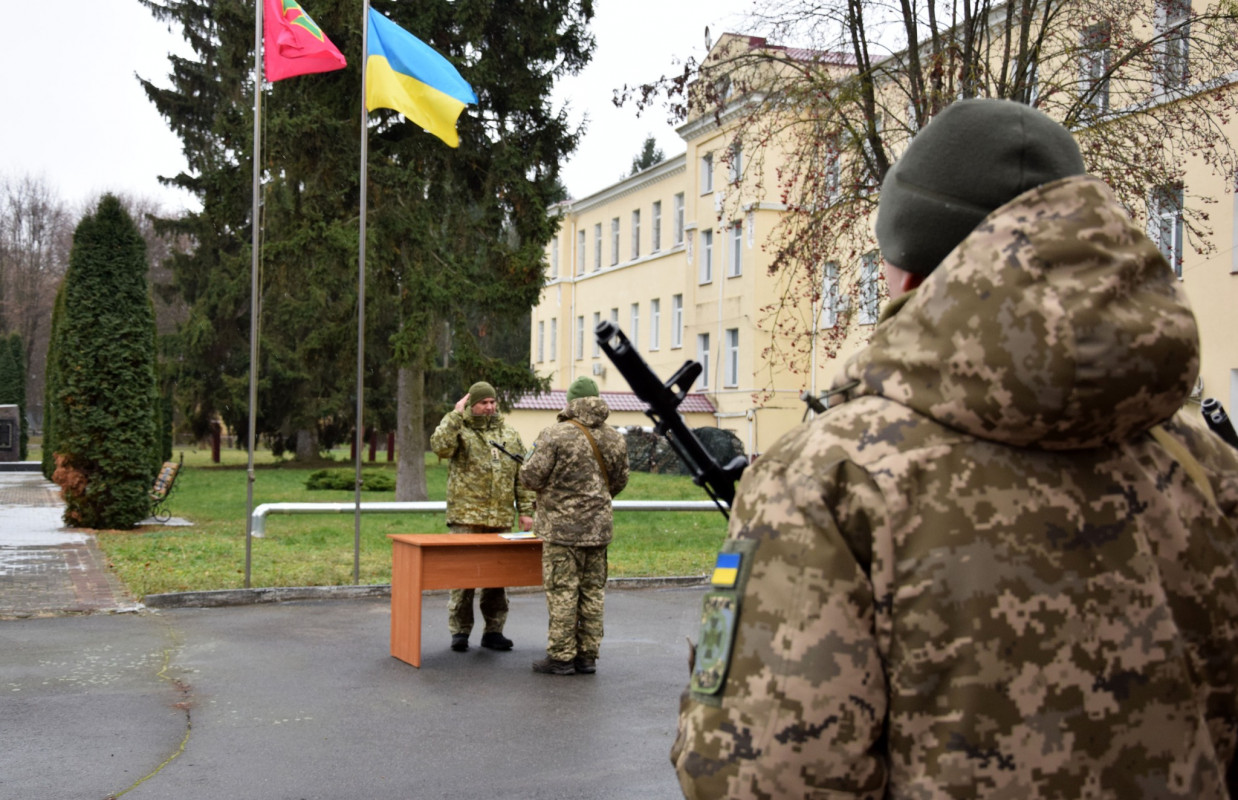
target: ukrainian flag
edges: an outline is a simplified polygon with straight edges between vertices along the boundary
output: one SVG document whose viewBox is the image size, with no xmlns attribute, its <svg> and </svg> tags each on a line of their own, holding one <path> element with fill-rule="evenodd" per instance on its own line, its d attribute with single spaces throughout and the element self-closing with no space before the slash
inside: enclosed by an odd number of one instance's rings
<svg viewBox="0 0 1238 800">
<path fill-rule="evenodd" d="M 736 584 L 741 561 L 741 553 L 718 553 L 714 572 L 711 578 L 711 584 L 715 586 L 731 588 Z"/>
<path fill-rule="evenodd" d="M 466 105 L 478 102 L 475 93 L 450 62 L 426 44 L 375 10 L 369 11 L 366 63 L 366 108 L 371 111 L 380 108 L 394 109 L 452 147 L 458 147 L 459 139 L 456 129 L 456 121 Z"/>
</svg>

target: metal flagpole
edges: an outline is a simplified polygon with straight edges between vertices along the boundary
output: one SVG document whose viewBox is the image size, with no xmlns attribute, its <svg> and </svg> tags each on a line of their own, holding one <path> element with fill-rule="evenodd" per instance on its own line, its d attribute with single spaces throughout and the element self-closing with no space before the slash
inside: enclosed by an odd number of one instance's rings
<svg viewBox="0 0 1238 800">
<path fill-rule="evenodd" d="M 361 90 L 360 217 L 357 317 L 358 322 L 357 343 L 356 410 L 355 435 L 355 499 L 354 522 L 354 584 L 360 584 L 359 575 L 361 523 L 361 512 L 363 412 L 365 304 L 367 182 L 368 140 L 368 111 L 366 107 L 366 87 L 368 43 L 369 0 L 364 0 L 363 5 L 361 64 L 362 76 Z"/>
<path fill-rule="evenodd" d="M 247 496 L 244 583 L 245 589 L 251 586 L 252 544 L 252 518 L 255 475 L 254 462 L 257 392 L 258 329 L 259 305 L 259 250 L 260 232 L 259 227 L 260 140 L 261 96 L 263 75 L 262 66 L 262 40 L 263 4 L 261 0 L 255 0 L 255 28 L 254 111 L 251 230 L 252 234 L 250 349 L 249 399 L 247 442 Z"/>
</svg>

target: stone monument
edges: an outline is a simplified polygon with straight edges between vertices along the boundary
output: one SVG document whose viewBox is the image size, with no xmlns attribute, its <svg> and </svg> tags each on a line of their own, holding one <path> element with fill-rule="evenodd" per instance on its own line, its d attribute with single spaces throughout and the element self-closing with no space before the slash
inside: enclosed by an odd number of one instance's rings
<svg viewBox="0 0 1238 800">
<path fill-rule="evenodd" d="M 20 460 L 20 443 L 21 423 L 19 405 L 0 405 L 0 462 L 16 462 Z"/>
</svg>

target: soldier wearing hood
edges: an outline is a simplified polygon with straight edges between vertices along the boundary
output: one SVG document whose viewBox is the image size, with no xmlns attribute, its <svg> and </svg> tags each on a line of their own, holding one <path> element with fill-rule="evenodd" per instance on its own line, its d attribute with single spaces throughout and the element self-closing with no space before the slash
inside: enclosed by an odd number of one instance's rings
<svg viewBox="0 0 1238 800">
<path fill-rule="evenodd" d="M 543 541 L 543 578 L 549 614 L 547 657 L 532 664 L 535 672 L 555 675 L 594 674 L 603 630 L 604 591 L 607 578 L 607 552 L 613 529 L 612 498 L 625 488 L 630 474 L 624 437 L 605 424 L 610 412 L 593 379 L 581 376 L 568 388 L 566 408 L 558 414 L 557 423 L 543 430 L 519 473 L 520 483 L 537 493 L 537 514 L 533 530 Z"/>
<path fill-rule="evenodd" d="M 521 531 L 530 529 L 533 521 L 533 493 L 519 489 L 515 482 L 518 464 L 512 457 L 503 453 L 520 454 L 524 449 L 519 433 L 498 414 L 496 392 L 491 384 L 479 380 L 469 390 L 443 418 L 429 440 L 431 448 L 440 458 L 449 458 L 447 493 L 447 521 L 450 533 L 493 533 L 510 531 L 517 514 Z M 512 650 L 513 642 L 502 634 L 509 608 L 506 590 L 502 588 L 481 588 L 478 604 L 483 617 L 484 628 L 480 643 L 482 647 L 502 651 Z M 473 603 L 475 589 L 451 589 L 448 608 L 451 649 L 465 652 L 474 622 Z"/>
<path fill-rule="evenodd" d="M 1071 134 L 1040 112 L 1009 101 L 971 100 L 954 103 L 921 131 L 884 180 L 875 227 L 892 299 L 865 349 L 850 359 L 832 386 L 829 410 L 786 436 L 744 474 L 703 616 L 702 631 L 672 757 L 687 797 L 1041 798 L 1084 797 L 1224 798 L 1235 792 L 1238 700 L 1238 456 L 1192 414 L 1181 413 L 1198 373 L 1199 345 L 1195 321 L 1168 264 L 1102 181 L 1087 175 Z"/>
</svg>

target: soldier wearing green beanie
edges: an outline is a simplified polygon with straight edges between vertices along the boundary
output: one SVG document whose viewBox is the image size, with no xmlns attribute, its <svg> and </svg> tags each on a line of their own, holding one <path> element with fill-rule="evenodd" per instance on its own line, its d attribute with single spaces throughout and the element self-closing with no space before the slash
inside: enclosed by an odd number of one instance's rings
<svg viewBox="0 0 1238 800">
<path fill-rule="evenodd" d="M 521 531 L 532 528 L 534 493 L 519 487 L 516 482 L 518 463 L 500 450 L 499 445 L 509 453 L 523 454 L 524 447 L 518 432 L 498 414 L 496 390 L 489 382 L 479 381 L 470 386 L 468 391 L 444 417 L 430 438 L 431 449 L 441 458 L 449 459 L 447 495 L 447 522 L 450 533 L 494 533 L 511 531 L 514 516 L 518 516 Z M 507 592 L 502 588 L 481 588 L 479 604 L 484 623 L 481 647 L 503 651 L 512 649 L 512 641 L 502 634 L 508 611 Z M 473 607 L 474 589 L 453 589 L 450 594 L 448 608 L 451 649 L 466 652 L 474 620 Z"/>
<path fill-rule="evenodd" d="M 1031 800 L 1070 797 L 1228 798 L 1238 784 L 1238 454 L 1184 407 L 1199 369 L 1199 337 L 1191 309 L 1169 264 L 1104 182 L 1087 174 L 1070 132 L 1039 111 L 1005 100 L 969 100 L 954 103 L 924 127 L 885 177 L 875 223 L 893 302 L 832 383 L 828 410 L 779 439 L 743 476 L 703 608 L 700 639 L 672 753 L 685 797 L 1015 797 Z"/>
<path fill-rule="evenodd" d="M 583 397 L 599 397 L 599 391 L 596 382 L 590 378 L 582 376 L 578 378 L 572 383 L 567 391 L 566 399 L 569 404 L 574 400 Z"/>
</svg>

